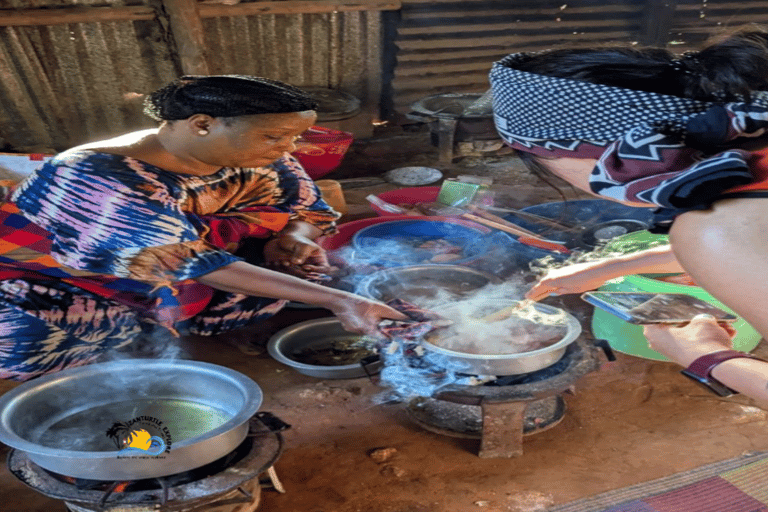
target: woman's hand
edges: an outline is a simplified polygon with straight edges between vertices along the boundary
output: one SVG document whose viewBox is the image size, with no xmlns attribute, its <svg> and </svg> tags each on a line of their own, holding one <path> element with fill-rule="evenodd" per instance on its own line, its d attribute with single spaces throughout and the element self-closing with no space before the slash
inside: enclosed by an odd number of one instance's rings
<svg viewBox="0 0 768 512">
<path fill-rule="evenodd" d="M 321 273 L 330 267 L 325 251 L 312 240 L 306 236 L 296 233 L 283 233 L 267 242 L 264 247 L 265 263 L 267 267 L 285 271 L 299 277 L 305 277 L 310 272 L 317 272 Z"/>
<path fill-rule="evenodd" d="M 408 316 L 382 303 L 359 296 L 350 295 L 344 298 L 335 298 L 326 307 L 332 311 L 339 320 L 346 331 L 363 334 L 374 334 L 378 332 L 378 324 L 384 319 L 401 320 L 407 320 Z"/>
<path fill-rule="evenodd" d="M 609 272 L 602 262 L 585 262 L 551 270 L 526 293 L 525 298 L 537 301 L 552 294 L 556 295 L 576 293 L 580 293 L 597 289 L 606 281 L 617 276 Z"/>
<path fill-rule="evenodd" d="M 716 351 L 732 349 L 732 340 L 736 333 L 730 325 L 722 325 L 709 315 L 700 315 L 695 317 L 686 326 L 678 327 L 667 324 L 661 324 L 645 325 L 644 333 L 652 349 L 661 353 L 686 368 L 697 358 Z"/>
</svg>

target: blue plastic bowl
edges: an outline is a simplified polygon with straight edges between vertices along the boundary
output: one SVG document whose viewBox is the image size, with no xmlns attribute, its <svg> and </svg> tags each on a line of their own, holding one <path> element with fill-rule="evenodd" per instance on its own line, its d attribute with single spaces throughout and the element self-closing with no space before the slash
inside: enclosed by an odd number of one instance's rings
<svg viewBox="0 0 768 512">
<path fill-rule="evenodd" d="M 370 259 L 371 264 L 390 266 L 397 266 L 440 263 L 431 260 L 437 253 L 427 249 L 418 249 L 417 246 L 430 241 L 443 240 L 449 244 L 461 247 L 460 258 L 441 263 L 457 265 L 470 262 L 487 252 L 489 240 L 482 231 L 456 223 L 426 220 L 399 220 L 371 225 L 360 230 L 352 238 L 352 245 L 356 252 L 356 259 Z M 508 243 L 514 242 L 507 236 Z"/>
</svg>

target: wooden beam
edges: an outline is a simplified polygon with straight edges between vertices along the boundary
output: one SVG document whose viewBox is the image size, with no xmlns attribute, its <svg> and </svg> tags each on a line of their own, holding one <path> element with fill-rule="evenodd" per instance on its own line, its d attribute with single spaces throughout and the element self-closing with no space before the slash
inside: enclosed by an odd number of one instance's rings
<svg viewBox="0 0 768 512">
<path fill-rule="evenodd" d="M 28 26 L 51 25 L 75 23 L 151 20 L 157 16 L 154 8 L 143 6 L 136 6 L 132 7 L 84 7 L 37 9 L 0 9 L 0 26 Z"/>
<path fill-rule="evenodd" d="M 288 1 L 257 2 L 233 5 L 207 4 L 195 2 L 199 18 L 207 18 L 258 15 L 263 14 L 305 14 L 366 11 L 399 10 L 402 6 L 401 0 L 342 0 L 320 1 Z M 131 6 L 127 7 L 92 7 L 13 9 L 0 9 L 0 26 L 29 26 L 128 21 L 151 20 L 156 18 L 157 14 L 152 7 L 142 6 Z M 183 2 L 175 0 L 163 0 L 166 10 L 170 12 L 168 5 Z M 189 6 L 181 8 L 181 12 L 188 12 Z M 191 3 L 191 0 L 182 3 Z"/>
<path fill-rule="evenodd" d="M 399 10 L 403 3 L 399 0 L 343 0 L 321 1 L 289 1 L 273 1 L 242 3 L 233 5 L 211 4 L 200 4 L 200 15 L 204 18 L 209 18 L 233 16 L 247 16 L 263 14 L 306 14 L 360 11 L 372 11 Z"/>
<path fill-rule="evenodd" d="M 163 7 L 169 18 L 171 32 L 176 45 L 183 73 L 187 75 L 206 75 L 210 73 L 205 54 L 205 46 L 203 25 L 198 10 L 198 0 L 162 0 Z"/>
</svg>

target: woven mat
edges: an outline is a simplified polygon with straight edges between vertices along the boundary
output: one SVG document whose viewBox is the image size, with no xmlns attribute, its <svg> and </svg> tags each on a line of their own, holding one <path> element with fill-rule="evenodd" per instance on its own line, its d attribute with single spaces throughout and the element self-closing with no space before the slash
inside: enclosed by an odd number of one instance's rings
<svg viewBox="0 0 768 512">
<path fill-rule="evenodd" d="M 760 452 L 712 464 L 682 473 L 641 484 L 605 493 L 552 508 L 548 508 L 545 512 L 768 512 L 768 453 Z"/>
</svg>

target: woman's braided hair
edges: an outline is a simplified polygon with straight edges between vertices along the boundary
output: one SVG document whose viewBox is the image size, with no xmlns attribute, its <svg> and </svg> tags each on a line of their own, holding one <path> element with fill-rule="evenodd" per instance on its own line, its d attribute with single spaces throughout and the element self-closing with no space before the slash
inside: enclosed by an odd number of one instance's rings
<svg viewBox="0 0 768 512">
<path fill-rule="evenodd" d="M 708 101 L 749 101 L 753 91 L 768 90 L 768 32 L 749 27 L 712 40 L 702 50 L 678 56 L 665 49 L 655 48 L 616 47 L 566 49 L 556 49 L 531 54 L 527 60 L 515 65 L 515 69 L 558 78 L 568 78 L 606 85 Z"/>
<path fill-rule="evenodd" d="M 287 113 L 316 110 L 317 102 L 310 96 L 299 88 L 274 80 L 258 77 L 239 75 L 215 75 L 211 76 L 183 76 L 177 79 L 147 96 L 144 102 L 144 112 L 155 120 L 164 121 L 186 119 L 196 114 L 206 114 L 212 117 L 233 117 L 260 114 Z"/>
</svg>

